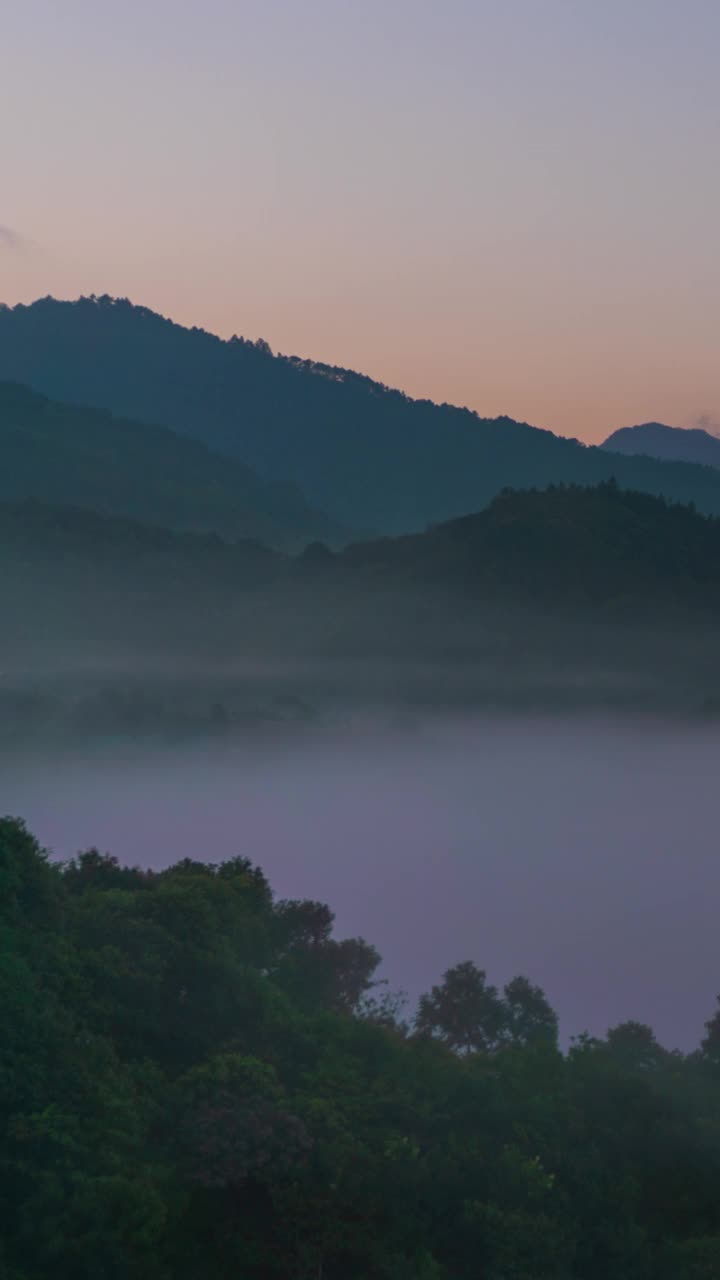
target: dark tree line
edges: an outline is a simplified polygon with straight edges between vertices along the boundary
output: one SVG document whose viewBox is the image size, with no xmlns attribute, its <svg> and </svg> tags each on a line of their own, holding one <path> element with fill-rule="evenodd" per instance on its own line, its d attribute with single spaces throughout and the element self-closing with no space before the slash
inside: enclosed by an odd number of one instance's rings
<svg viewBox="0 0 720 1280">
<path fill-rule="evenodd" d="M 720 518 L 700 515 L 693 504 L 673 503 L 641 491 L 622 489 L 612 478 L 594 487 L 556 484 L 542 490 L 504 490 L 482 511 L 429 528 L 425 533 L 350 545 L 338 559 L 340 563 L 403 583 L 420 582 L 428 590 L 442 586 L 446 592 L 462 592 L 461 599 L 513 601 L 550 610 L 564 609 L 609 619 L 640 619 L 649 609 L 666 618 L 683 617 L 690 608 L 694 618 L 716 616 L 720 605 Z"/>
<path fill-rule="evenodd" d="M 362 939 L 335 939 L 332 912 L 320 903 L 276 901 L 262 873 L 243 857 L 216 866 L 187 859 L 157 874 L 125 866 L 93 850 L 62 866 L 51 863 L 21 822 L 0 821 L 0 1277 L 13 1280 L 374 1280 L 712 1280 L 720 1274 L 720 1012 L 710 1019 L 701 1048 L 687 1056 L 663 1050 L 648 1027 L 635 1022 L 616 1027 L 602 1040 L 580 1037 L 566 1054 L 558 1049 L 556 1017 L 542 992 L 522 977 L 498 991 L 472 963 L 458 964 L 422 999 L 412 1026 L 375 978 L 380 957 Z"/>
</svg>

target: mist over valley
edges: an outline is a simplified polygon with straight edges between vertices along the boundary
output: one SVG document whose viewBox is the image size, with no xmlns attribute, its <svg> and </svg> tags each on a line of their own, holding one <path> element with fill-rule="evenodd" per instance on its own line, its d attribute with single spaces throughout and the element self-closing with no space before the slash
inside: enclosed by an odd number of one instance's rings
<svg viewBox="0 0 720 1280">
<path fill-rule="evenodd" d="M 334 1280 L 469 1280 L 478 1249 L 489 1280 L 599 1280 L 618 1256 L 643 1259 L 627 1280 L 705 1280 L 716 1243 L 710 1193 L 693 1192 L 669 1233 L 652 1206 L 658 1160 L 667 1160 L 679 1185 L 715 1187 L 718 1042 L 716 764 L 720 735 L 720 470 L 589 448 L 524 425 L 415 401 L 347 371 L 273 356 L 264 344 L 224 343 L 124 303 L 92 299 L 0 311 L 0 372 L 29 380 L 0 384 L 0 800 L 0 910 L 10 975 L 0 989 L 9 1032 L 7 1126 L 18 1227 L 8 1234 L 13 1280 L 41 1280 L 56 1249 L 50 1229 L 31 1233 L 19 1209 L 63 1204 L 90 1280 L 111 1240 L 117 1280 L 231 1275 Z M 448 1204 L 402 1226 L 402 1204 L 434 1203 L 439 1185 Z M 45 1143 L 63 1152 L 47 1191 Z M 614 1189 L 621 1161 L 633 1169 L 618 1206 Z M 119 1227 L 101 1217 L 119 1203 Z M 97 1239 L 80 1228 L 97 1216 Z"/>
</svg>

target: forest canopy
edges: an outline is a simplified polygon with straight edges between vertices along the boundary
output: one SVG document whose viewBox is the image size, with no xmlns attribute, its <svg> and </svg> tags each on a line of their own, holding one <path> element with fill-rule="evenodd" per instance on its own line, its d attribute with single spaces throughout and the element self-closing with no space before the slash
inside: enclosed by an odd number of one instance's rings
<svg viewBox="0 0 720 1280">
<path fill-rule="evenodd" d="M 598 1040 L 582 1034 L 561 1050 L 556 1017 L 543 991 L 520 975 L 499 989 L 473 961 L 458 962 L 420 1001 L 414 1019 L 377 978 L 380 956 L 365 940 L 335 938 L 332 911 L 321 902 L 277 900 L 261 870 L 243 856 L 223 863 L 186 859 L 157 872 L 127 866 L 93 849 L 63 864 L 52 860 L 18 819 L 0 821 L 0 1106 L 3 1223 L 0 1274 L 10 1280 L 174 1280 L 285 1279 L 342 1280 L 707 1280 L 720 1274 L 720 1013 L 710 1017 L 699 1049 L 687 1055 L 665 1050 L 642 1022 L 625 1023 Z"/>
</svg>

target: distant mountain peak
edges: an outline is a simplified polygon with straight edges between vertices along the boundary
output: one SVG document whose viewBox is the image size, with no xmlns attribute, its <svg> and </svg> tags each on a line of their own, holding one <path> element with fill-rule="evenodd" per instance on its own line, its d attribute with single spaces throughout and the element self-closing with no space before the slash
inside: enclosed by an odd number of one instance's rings
<svg viewBox="0 0 720 1280">
<path fill-rule="evenodd" d="M 701 427 L 685 428 L 675 427 L 656 422 L 648 422 L 616 430 L 603 443 L 601 448 L 628 456 L 643 455 L 667 461 L 688 462 L 720 468 L 720 439 Z"/>
</svg>

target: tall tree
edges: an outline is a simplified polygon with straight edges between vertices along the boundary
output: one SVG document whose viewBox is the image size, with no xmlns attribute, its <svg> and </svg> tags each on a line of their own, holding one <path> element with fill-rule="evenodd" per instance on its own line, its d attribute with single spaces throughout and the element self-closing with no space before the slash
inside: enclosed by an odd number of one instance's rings
<svg viewBox="0 0 720 1280">
<path fill-rule="evenodd" d="M 507 1022 L 506 1010 L 496 988 L 488 983 L 485 971 L 480 969 L 471 961 L 465 961 L 445 971 L 442 982 L 420 998 L 415 1026 L 419 1036 L 432 1036 L 460 1054 L 493 1051 L 500 1044 Z"/>
</svg>

